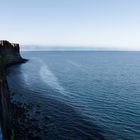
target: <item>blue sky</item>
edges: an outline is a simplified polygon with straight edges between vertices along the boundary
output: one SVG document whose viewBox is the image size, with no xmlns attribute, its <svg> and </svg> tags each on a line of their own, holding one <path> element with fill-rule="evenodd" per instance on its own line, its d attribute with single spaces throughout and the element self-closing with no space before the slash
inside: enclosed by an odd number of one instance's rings
<svg viewBox="0 0 140 140">
<path fill-rule="evenodd" d="M 51 46 L 72 46 L 99 47 L 119 48 L 123 49 L 140 50 L 140 0 L 0 0 L 0 6 L 1 4 L 0 13 L 1 17 L 0 24 L 0 39 L 6 39 L 13 42 L 18 42 L 21 44 L 29 44 Z"/>
</svg>

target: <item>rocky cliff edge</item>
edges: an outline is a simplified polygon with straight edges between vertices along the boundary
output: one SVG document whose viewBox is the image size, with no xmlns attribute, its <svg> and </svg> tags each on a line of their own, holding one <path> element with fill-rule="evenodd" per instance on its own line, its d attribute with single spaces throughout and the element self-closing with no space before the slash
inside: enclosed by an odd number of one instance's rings
<svg viewBox="0 0 140 140">
<path fill-rule="evenodd" d="M 6 66 L 18 63 L 21 63 L 27 61 L 21 57 L 20 53 L 20 49 L 19 44 L 15 43 L 10 43 L 9 41 L 5 40 L 0 40 L 0 65 L 5 67 Z"/>
</svg>

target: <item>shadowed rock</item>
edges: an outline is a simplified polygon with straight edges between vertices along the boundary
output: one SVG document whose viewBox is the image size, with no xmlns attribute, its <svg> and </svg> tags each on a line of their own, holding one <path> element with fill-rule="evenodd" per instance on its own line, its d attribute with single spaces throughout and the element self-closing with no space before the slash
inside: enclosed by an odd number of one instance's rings
<svg viewBox="0 0 140 140">
<path fill-rule="evenodd" d="M 10 95 L 6 78 L 5 69 L 7 67 L 11 65 L 25 62 L 26 60 L 21 57 L 20 52 L 19 44 L 13 43 L 12 44 L 9 42 L 5 40 L 1 40 L 0 43 L 0 111 L 0 118 L 2 130 L 3 136 L 3 140 L 10 140 L 11 135 L 12 131 L 11 122 L 11 116 L 10 99 Z"/>
<path fill-rule="evenodd" d="M 0 43 L 0 66 L 2 67 L 6 67 L 13 64 L 25 62 L 26 60 L 21 57 L 20 52 L 19 44 L 13 43 L 12 44 L 9 42 L 5 40 L 1 40 Z"/>
</svg>

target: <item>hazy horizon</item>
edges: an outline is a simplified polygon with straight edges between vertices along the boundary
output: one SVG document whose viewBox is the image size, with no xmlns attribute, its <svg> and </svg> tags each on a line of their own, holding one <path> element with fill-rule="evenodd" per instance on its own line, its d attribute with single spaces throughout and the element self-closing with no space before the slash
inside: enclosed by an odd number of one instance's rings
<svg viewBox="0 0 140 140">
<path fill-rule="evenodd" d="M 140 38 L 139 40 L 140 32 L 140 8 L 139 10 L 140 0 L 77 0 L 65 1 L 67 0 L 48 0 L 32 1 L 34 0 L 26 1 L 28 0 L 20 1 L 16 0 L 10 1 L 11 0 L 6 0 L 1 2 L 1 9 L 0 7 L 1 19 L 2 19 L 0 24 L 1 30 L 0 35 L 0 39 L 5 39 L 11 42 L 19 42 L 22 46 L 31 45 L 40 47 L 43 46 L 52 46 L 59 47 L 63 46 L 67 47 L 71 46 L 82 47 L 94 47 L 98 49 L 107 48 L 123 50 L 140 50 Z"/>
<path fill-rule="evenodd" d="M 39 45 L 20 45 L 21 49 L 21 51 L 140 51 L 139 49 L 120 48 L 114 47 L 109 47 L 103 46 L 104 47 L 99 46 L 101 47 L 91 46 L 55 46 Z"/>
</svg>

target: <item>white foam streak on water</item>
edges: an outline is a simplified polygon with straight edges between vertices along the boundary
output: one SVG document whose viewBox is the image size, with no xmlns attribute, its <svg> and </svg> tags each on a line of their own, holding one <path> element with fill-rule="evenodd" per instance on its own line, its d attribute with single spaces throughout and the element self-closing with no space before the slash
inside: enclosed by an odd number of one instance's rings
<svg viewBox="0 0 140 140">
<path fill-rule="evenodd" d="M 26 83 L 29 87 L 30 85 L 30 81 L 29 83 L 30 79 L 29 77 L 31 77 L 26 73 L 22 73 L 22 76 L 25 84 Z"/>
<path fill-rule="evenodd" d="M 22 74 L 22 79 L 25 84 L 29 87 L 33 86 L 32 85 L 31 79 L 35 78 L 29 73 L 27 71 L 26 73 L 24 72 L 20 74 Z M 32 69 L 33 65 L 32 67 L 32 63 L 28 63 L 28 68 L 31 69 Z M 33 57 L 33 59 L 34 59 L 34 58 Z M 33 68 L 33 70 L 34 70 L 34 69 Z"/>
<path fill-rule="evenodd" d="M 51 87 L 56 89 L 62 92 L 64 92 L 64 88 L 60 85 L 57 79 L 54 74 L 50 71 L 46 65 L 42 66 L 41 65 L 40 71 L 40 75 L 43 81 Z"/>
<path fill-rule="evenodd" d="M 62 93 L 62 94 L 66 94 L 67 93 L 65 89 L 61 85 L 58 80 L 57 78 L 53 73 L 44 62 L 40 59 L 41 60 L 38 60 L 40 63 L 41 64 L 39 73 L 41 77 L 42 80 L 53 89 L 55 89 Z"/>
</svg>

